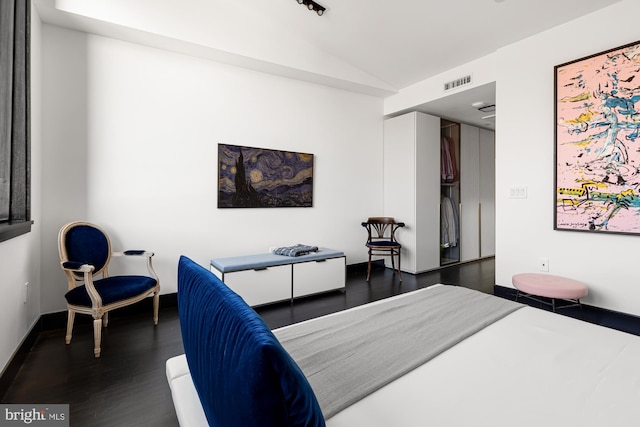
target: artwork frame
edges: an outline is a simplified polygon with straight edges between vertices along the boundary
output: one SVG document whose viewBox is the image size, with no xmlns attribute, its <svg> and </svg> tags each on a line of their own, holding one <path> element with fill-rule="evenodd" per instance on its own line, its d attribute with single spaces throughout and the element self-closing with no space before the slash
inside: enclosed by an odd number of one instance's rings
<svg viewBox="0 0 640 427">
<path fill-rule="evenodd" d="M 313 180 L 314 154 L 227 144 L 218 144 L 218 208 L 264 208 L 287 207 L 313 207 Z"/>
<path fill-rule="evenodd" d="M 631 43 L 558 65 L 554 67 L 554 117 L 555 121 L 554 142 L 554 230 L 583 231 L 598 233 L 640 235 L 640 41 Z"/>
</svg>

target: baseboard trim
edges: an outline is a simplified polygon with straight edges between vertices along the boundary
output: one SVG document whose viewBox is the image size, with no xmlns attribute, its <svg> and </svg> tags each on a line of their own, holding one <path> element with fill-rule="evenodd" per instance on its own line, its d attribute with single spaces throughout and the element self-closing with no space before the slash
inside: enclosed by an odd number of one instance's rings
<svg viewBox="0 0 640 427">
<path fill-rule="evenodd" d="M 586 304 L 582 304 L 585 321 L 640 336 L 640 317 L 633 315 Z M 517 291 L 513 288 L 498 285 L 494 285 L 494 295 L 507 299 L 515 300 Z M 555 310 L 558 314 L 562 314 L 579 319 L 583 319 L 579 307 L 569 307 Z M 548 306 L 526 298 L 521 298 L 519 302 L 538 308 L 549 310 Z"/>
<path fill-rule="evenodd" d="M 28 353 L 35 343 L 40 332 L 40 317 L 33 325 L 11 357 L 4 369 L 0 374 L 0 401 L 4 403 L 4 397 L 8 391 L 19 370 L 24 362 Z"/>
<path fill-rule="evenodd" d="M 67 311 L 42 314 L 33 325 L 3 370 L 0 374 L 0 401 L 4 401 L 4 397 L 15 378 L 18 372 L 36 341 L 40 333 L 48 331 L 66 328 L 67 315 Z M 124 307 L 110 312 L 110 319 L 114 319 L 118 317 L 139 314 L 149 314 L 152 309 L 152 299 L 148 298 L 138 303 Z M 177 293 L 160 294 L 160 308 L 177 307 Z M 74 322 L 76 324 L 92 323 L 93 318 L 87 315 L 76 315 Z"/>
</svg>

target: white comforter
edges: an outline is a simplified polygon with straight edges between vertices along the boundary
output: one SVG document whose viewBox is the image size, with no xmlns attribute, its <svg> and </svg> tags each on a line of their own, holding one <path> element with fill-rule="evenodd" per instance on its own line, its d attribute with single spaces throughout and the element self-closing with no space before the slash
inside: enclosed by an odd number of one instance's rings
<svg viewBox="0 0 640 427">
<path fill-rule="evenodd" d="M 640 426 L 640 337 L 594 325 L 530 307 L 525 307 L 498 321 L 422 366 L 327 420 L 327 427 L 450 426 L 533 426 Z"/>
</svg>

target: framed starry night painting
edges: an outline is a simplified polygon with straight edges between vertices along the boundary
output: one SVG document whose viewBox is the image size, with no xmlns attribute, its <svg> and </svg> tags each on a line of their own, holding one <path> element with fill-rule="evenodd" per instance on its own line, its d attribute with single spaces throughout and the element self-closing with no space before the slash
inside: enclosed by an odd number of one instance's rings
<svg viewBox="0 0 640 427">
<path fill-rule="evenodd" d="M 312 154 L 224 144 L 218 144 L 218 208 L 262 208 L 285 207 L 313 207 L 313 174 L 314 154 Z"/>
</svg>

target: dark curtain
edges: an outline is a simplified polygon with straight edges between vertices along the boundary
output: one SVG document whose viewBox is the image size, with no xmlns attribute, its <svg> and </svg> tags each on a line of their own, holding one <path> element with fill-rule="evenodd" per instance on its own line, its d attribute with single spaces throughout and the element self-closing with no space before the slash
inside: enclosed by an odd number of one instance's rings
<svg viewBox="0 0 640 427">
<path fill-rule="evenodd" d="M 0 221 L 28 221 L 30 217 L 29 192 L 30 161 L 29 156 L 30 130 L 29 121 L 29 28 L 30 0 L 0 0 Z"/>
</svg>

